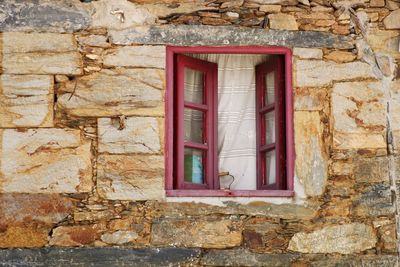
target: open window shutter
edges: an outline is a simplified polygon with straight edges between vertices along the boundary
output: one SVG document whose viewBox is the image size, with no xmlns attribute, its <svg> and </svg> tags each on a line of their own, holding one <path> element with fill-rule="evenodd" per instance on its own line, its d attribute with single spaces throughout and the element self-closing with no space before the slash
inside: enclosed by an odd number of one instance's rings
<svg viewBox="0 0 400 267">
<path fill-rule="evenodd" d="M 176 106 L 175 106 L 177 122 L 175 126 L 177 131 L 175 152 L 176 175 L 177 179 L 175 183 L 175 188 L 180 189 L 215 189 L 219 188 L 217 176 L 217 152 L 216 148 L 217 134 L 217 64 L 197 59 L 182 55 L 177 55 L 177 83 Z"/>
<path fill-rule="evenodd" d="M 256 66 L 256 113 L 257 135 L 257 189 L 262 190 L 272 190 L 286 189 L 286 161 L 285 138 L 286 134 L 285 129 L 285 101 L 284 64 L 283 57 L 279 56 L 272 56 L 266 62 Z"/>
</svg>

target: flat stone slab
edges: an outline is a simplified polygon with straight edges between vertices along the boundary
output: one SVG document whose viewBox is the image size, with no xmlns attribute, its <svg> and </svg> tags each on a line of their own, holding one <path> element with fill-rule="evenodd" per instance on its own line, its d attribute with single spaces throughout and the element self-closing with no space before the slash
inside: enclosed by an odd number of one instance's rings
<svg viewBox="0 0 400 267">
<path fill-rule="evenodd" d="M 73 249 L 51 248 L 44 248 L 42 249 L 18 249 L 0 250 L 0 266 L 57 266 L 61 267 L 88 266 L 104 267 L 117 266 L 136 266 L 140 267 L 147 266 L 177 266 L 180 264 L 189 263 L 197 260 L 201 251 L 198 249 L 174 248 L 150 248 L 140 249 L 118 248 L 85 248 Z"/>
<path fill-rule="evenodd" d="M 301 47 L 309 48 L 318 47 L 344 49 L 349 49 L 353 48 L 353 40 L 348 37 L 335 35 L 330 33 L 297 31 L 266 30 L 262 29 L 245 29 L 229 26 L 223 26 L 217 27 L 209 26 L 178 25 L 174 26 L 152 26 L 136 27 L 124 30 L 113 30 L 109 31 L 110 41 L 115 44 L 125 45 L 138 44 L 157 44 L 180 45 L 265 45 L 278 46 Z"/>
<path fill-rule="evenodd" d="M 41 0 L 37 1 L 31 1 L 8 0 L 0 2 L 0 31 L 33 31 L 70 32 L 78 31 L 87 28 L 90 24 L 91 18 L 87 10 L 83 8 L 78 0 L 66 1 Z"/>
</svg>

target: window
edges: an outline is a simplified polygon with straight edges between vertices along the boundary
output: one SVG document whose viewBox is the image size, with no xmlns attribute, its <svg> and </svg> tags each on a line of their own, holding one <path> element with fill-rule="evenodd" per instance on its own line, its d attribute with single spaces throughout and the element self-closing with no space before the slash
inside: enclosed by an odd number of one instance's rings
<svg viewBox="0 0 400 267">
<path fill-rule="evenodd" d="M 167 47 L 166 131 L 166 184 L 167 196 L 293 196 L 293 172 L 294 150 L 293 143 L 291 69 L 291 52 L 289 48 L 275 47 Z"/>
</svg>

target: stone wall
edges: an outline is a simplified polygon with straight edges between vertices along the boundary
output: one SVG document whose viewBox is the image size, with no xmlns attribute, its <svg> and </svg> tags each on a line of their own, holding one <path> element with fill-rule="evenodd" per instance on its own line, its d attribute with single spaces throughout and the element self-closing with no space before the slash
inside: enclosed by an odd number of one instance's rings
<svg viewBox="0 0 400 267">
<path fill-rule="evenodd" d="M 26 1 L 8 0 L 0 3 L 0 218 L 0 265 L 32 265 L 34 261 L 49 265 L 81 266 L 93 261 L 105 266 L 129 264 L 135 266 L 154 265 L 241 266 L 396 266 L 398 253 L 397 208 L 400 204 L 400 78 L 399 74 L 400 4 L 399 0 L 183 0 L 113 0 L 109 1 L 45 0 Z M 278 45 L 293 48 L 294 121 L 296 158 L 295 198 L 166 198 L 164 190 L 164 135 L 165 45 Z M 20 250 L 13 248 L 42 248 Z M 87 247 L 78 250 L 70 247 Z"/>
</svg>

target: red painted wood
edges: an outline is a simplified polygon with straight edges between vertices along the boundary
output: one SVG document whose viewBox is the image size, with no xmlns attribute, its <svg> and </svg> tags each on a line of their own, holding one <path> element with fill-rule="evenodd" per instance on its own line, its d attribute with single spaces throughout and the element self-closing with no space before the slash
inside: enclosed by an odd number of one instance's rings
<svg viewBox="0 0 400 267">
<path fill-rule="evenodd" d="M 216 112 L 213 111 L 217 108 L 214 104 L 214 98 L 217 97 L 217 85 L 216 81 L 217 73 L 217 64 L 181 55 L 177 55 L 177 76 L 176 74 L 177 84 L 176 91 L 177 95 L 175 104 L 177 125 L 176 133 L 176 152 L 175 156 L 176 162 L 176 181 L 177 179 L 176 189 L 191 189 L 195 188 L 210 189 L 214 189 L 214 178 L 217 172 L 214 168 L 217 158 L 216 143 L 216 136 L 214 136 L 214 128 L 217 123 Z M 197 144 L 193 142 L 184 142 L 184 110 L 185 106 L 205 110 L 205 119 L 203 122 L 203 128 L 204 144 Z M 184 181 L 184 151 L 185 147 L 204 150 L 203 164 L 203 175 L 204 185 L 192 184 Z M 185 101 L 184 98 L 184 68 L 189 68 L 204 73 L 204 86 L 203 91 L 204 101 L 203 105 Z"/>
<path fill-rule="evenodd" d="M 174 118 L 177 114 L 174 110 L 174 103 L 176 99 L 174 92 L 174 80 L 176 76 L 176 59 L 178 54 L 188 53 L 211 54 L 215 53 L 222 54 L 274 54 L 284 56 L 284 74 L 285 102 L 284 106 L 285 114 L 285 137 L 286 147 L 285 151 L 286 155 L 286 190 L 252 190 L 244 195 L 251 196 L 294 196 L 294 162 L 295 158 L 294 141 L 293 116 L 293 100 L 292 77 L 292 53 L 289 48 L 272 46 L 273 47 L 259 46 L 223 46 L 205 47 L 203 46 L 189 47 L 167 46 L 166 67 L 166 76 L 167 88 L 165 94 L 166 103 L 165 108 L 165 124 L 166 128 L 165 143 L 165 187 L 169 196 L 182 196 L 187 195 L 196 196 L 206 196 L 206 191 L 217 191 L 215 190 L 200 190 L 196 191 L 191 195 L 191 190 L 174 190 L 174 169 L 175 163 L 174 156 L 176 153 L 174 146 L 174 137 L 176 134 L 174 131 Z M 233 195 L 229 194 L 228 196 L 240 196 L 241 189 L 237 191 L 231 191 Z M 219 188 L 218 183 L 218 179 L 214 179 L 214 188 Z M 217 165 L 218 161 L 214 159 L 214 169 L 218 170 Z M 210 192 L 209 196 L 221 196 L 221 193 L 214 195 Z M 214 105 L 217 106 L 217 96 L 214 100 Z M 213 127 L 216 136 L 217 127 Z M 225 190 L 216 190 L 220 192 Z M 214 80 L 217 81 L 217 76 Z M 217 178 L 217 171 L 215 175 Z"/>
<path fill-rule="evenodd" d="M 294 191 L 290 190 L 166 190 L 166 195 L 169 197 L 290 197 L 294 196 Z"/>
</svg>

